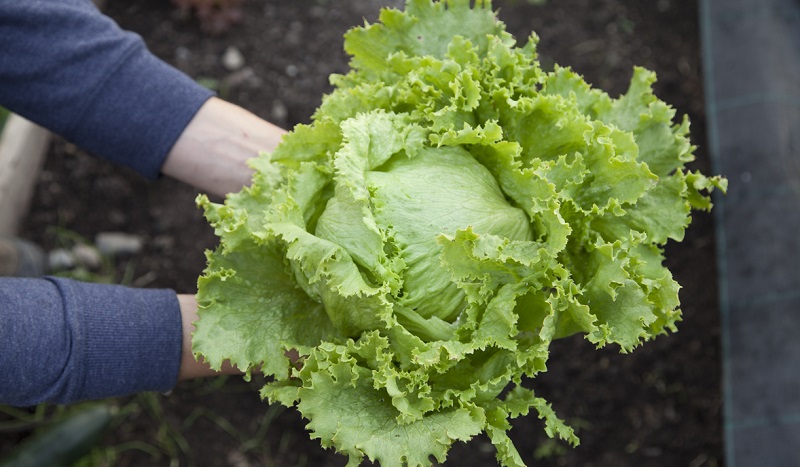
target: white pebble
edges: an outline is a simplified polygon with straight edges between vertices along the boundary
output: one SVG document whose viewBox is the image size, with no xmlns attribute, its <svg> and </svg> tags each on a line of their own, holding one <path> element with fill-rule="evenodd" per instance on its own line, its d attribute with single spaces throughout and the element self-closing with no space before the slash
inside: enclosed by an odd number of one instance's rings
<svg viewBox="0 0 800 467">
<path fill-rule="evenodd" d="M 72 255 L 76 262 L 90 269 L 96 269 L 100 267 L 102 263 L 102 257 L 97 249 L 91 246 L 84 244 L 76 244 L 71 251 Z"/>
<path fill-rule="evenodd" d="M 281 100 L 275 99 L 277 100 L 273 101 L 271 112 L 271 117 L 274 121 L 279 122 L 283 122 L 287 118 L 288 114 L 288 110 L 284 104 Z"/>
<path fill-rule="evenodd" d="M 245 62 L 244 57 L 237 47 L 229 46 L 225 51 L 222 57 L 222 63 L 224 67 L 230 71 L 235 71 L 240 69 L 244 66 Z"/>
<path fill-rule="evenodd" d="M 68 250 L 59 248 L 51 251 L 48 254 L 48 266 L 51 271 L 62 271 L 71 269 L 75 267 L 75 260 L 71 253 Z"/>
</svg>

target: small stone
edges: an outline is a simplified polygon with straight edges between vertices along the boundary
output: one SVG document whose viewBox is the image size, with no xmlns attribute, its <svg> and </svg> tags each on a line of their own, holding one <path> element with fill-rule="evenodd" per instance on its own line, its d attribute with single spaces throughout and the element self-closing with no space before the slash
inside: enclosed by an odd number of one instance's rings
<svg viewBox="0 0 800 467">
<path fill-rule="evenodd" d="M 83 244 L 76 244 L 70 252 L 77 263 L 89 269 L 98 269 L 102 264 L 102 257 L 99 251 L 95 248 L 89 245 Z"/>
<path fill-rule="evenodd" d="M 237 47 L 229 46 L 225 51 L 222 57 L 222 63 L 225 68 L 230 71 L 235 71 L 240 69 L 244 66 L 245 62 L 244 57 Z"/>
<path fill-rule="evenodd" d="M 190 49 L 184 46 L 180 46 L 175 49 L 174 54 L 175 60 L 179 66 L 185 66 L 189 63 L 192 58 L 192 53 Z"/>
<path fill-rule="evenodd" d="M 118 232 L 104 232 L 96 235 L 95 244 L 98 250 L 103 254 L 110 256 L 134 255 L 140 252 L 143 247 L 143 241 L 141 237 L 135 235 Z"/>
<path fill-rule="evenodd" d="M 75 267 L 75 259 L 69 251 L 62 248 L 51 250 L 48 254 L 48 266 L 51 271 L 62 271 L 71 269 Z"/>
<path fill-rule="evenodd" d="M 328 9 L 322 6 L 318 5 L 312 7 L 309 11 L 311 16 L 315 18 L 322 18 L 326 16 L 328 12 Z"/>
<path fill-rule="evenodd" d="M 117 226 L 121 226 L 127 223 L 127 215 L 122 211 L 118 209 L 111 209 L 107 214 L 108 222 Z"/>
<path fill-rule="evenodd" d="M 232 88 L 245 84 L 255 88 L 260 85 L 262 81 L 251 67 L 245 67 L 233 73 L 224 78 L 224 82 L 227 87 Z"/>
<path fill-rule="evenodd" d="M 274 122 L 284 122 L 288 115 L 288 110 L 285 105 L 281 100 L 275 99 L 277 100 L 273 101 L 271 112 L 271 117 Z"/>
<path fill-rule="evenodd" d="M 303 30 L 304 28 L 302 23 L 298 21 L 293 21 L 290 25 L 288 30 L 285 35 L 284 40 L 287 44 L 292 45 L 302 45 L 304 39 Z"/>
<path fill-rule="evenodd" d="M 242 452 L 238 451 L 230 451 L 227 457 L 228 465 L 232 467 L 250 467 L 251 465 L 246 456 Z"/>
<path fill-rule="evenodd" d="M 153 240 L 153 245 L 156 250 L 163 252 L 170 251 L 174 246 L 175 242 L 174 238 L 170 235 L 165 234 L 156 236 Z"/>
<path fill-rule="evenodd" d="M 285 68 L 285 72 L 287 76 L 292 77 L 296 77 L 299 73 L 299 69 L 296 65 L 292 64 L 290 64 Z"/>
</svg>

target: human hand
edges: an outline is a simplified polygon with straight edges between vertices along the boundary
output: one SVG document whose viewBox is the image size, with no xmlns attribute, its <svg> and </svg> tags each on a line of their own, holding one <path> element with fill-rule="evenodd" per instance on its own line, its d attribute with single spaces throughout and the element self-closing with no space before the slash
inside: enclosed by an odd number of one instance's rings
<svg viewBox="0 0 800 467">
<path fill-rule="evenodd" d="M 191 341 L 194 328 L 194 323 L 198 317 L 197 311 L 198 309 L 196 298 L 192 295 L 184 294 L 179 294 L 178 299 L 180 308 L 182 324 L 182 351 L 180 367 L 178 378 L 179 381 L 190 379 L 228 374 L 226 375 L 240 375 L 244 372 L 227 362 L 224 363 L 219 371 L 212 370 L 209 364 L 201 360 L 196 359 L 192 352 L 192 346 Z"/>
<path fill-rule="evenodd" d="M 222 375 L 243 375 L 243 371 L 226 361 L 219 371 L 212 370 L 210 366 L 201 359 L 196 359 L 192 352 L 191 340 L 194 329 L 194 323 L 198 318 L 197 312 L 198 308 L 195 296 L 182 294 L 178 296 L 181 313 L 183 334 L 182 354 L 178 380 L 180 381 L 190 379 Z M 302 366 L 303 358 L 296 349 L 290 349 L 284 353 L 295 368 L 300 369 Z"/>
</svg>

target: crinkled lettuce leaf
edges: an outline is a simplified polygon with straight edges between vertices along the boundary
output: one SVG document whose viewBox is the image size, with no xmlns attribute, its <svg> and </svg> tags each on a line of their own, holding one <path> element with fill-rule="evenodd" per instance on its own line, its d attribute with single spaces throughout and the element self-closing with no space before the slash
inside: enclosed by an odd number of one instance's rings
<svg viewBox="0 0 800 467">
<path fill-rule="evenodd" d="M 449 447 L 485 431 L 495 446 L 500 464 L 524 465 L 508 435 L 511 419 L 536 411 L 548 434 L 577 445 L 579 439 L 555 414 L 550 405 L 521 383 L 545 370 L 551 341 L 579 333 L 598 347 L 614 343 L 624 352 L 674 328 L 680 316 L 677 284 L 663 264 L 666 241 L 682 239 L 693 209 L 711 209 L 708 191 L 725 188 L 725 180 L 688 171 L 684 165 L 693 159 L 686 118 L 675 124 L 675 111 L 652 94 L 653 73 L 636 68 L 627 94 L 615 99 L 592 87 L 567 67 L 544 72 L 537 61 L 535 36 L 519 47 L 496 17 L 489 2 L 408 0 L 405 11 L 383 9 L 379 22 L 348 31 L 344 47 L 352 57 L 350 73 L 331 77 L 336 89 L 324 98 L 310 125 L 297 126 L 274 152 L 252 162 L 256 173 L 251 186 L 215 205 L 202 195 L 198 201 L 221 241 L 199 282 L 199 315 L 192 350 L 217 369 L 226 359 L 247 372 L 260 371 L 269 377 L 261 397 L 298 409 L 308 421 L 311 436 L 349 457 L 352 466 L 367 458 L 386 466 L 421 465 L 444 461 Z M 296 349 L 302 360 L 292 363 L 285 352 Z"/>
</svg>

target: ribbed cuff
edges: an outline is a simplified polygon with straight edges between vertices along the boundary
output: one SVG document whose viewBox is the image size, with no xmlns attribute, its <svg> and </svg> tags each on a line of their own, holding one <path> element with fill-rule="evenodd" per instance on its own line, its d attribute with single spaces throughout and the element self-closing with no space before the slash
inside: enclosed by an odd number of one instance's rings
<svg viewBox="0 0 800 467">
<path fill-rule="evenodd" d="M 180 309 L 175 291 L 160 289 L 137 289 L 120 286 L 93 284 L 57 278 L 49 278 L 60 291 L 64 301 L 64 309 L 72 340 L 72 349 L 67 378 L 70 382 L 62 387 L 65 392 L 59 395 L 58 399 L 69 402 L 127 395 L 145 391 L 167 391 L 175 385 L 180 367 L 182 343 L 182 330 Z"/>
</svg>

